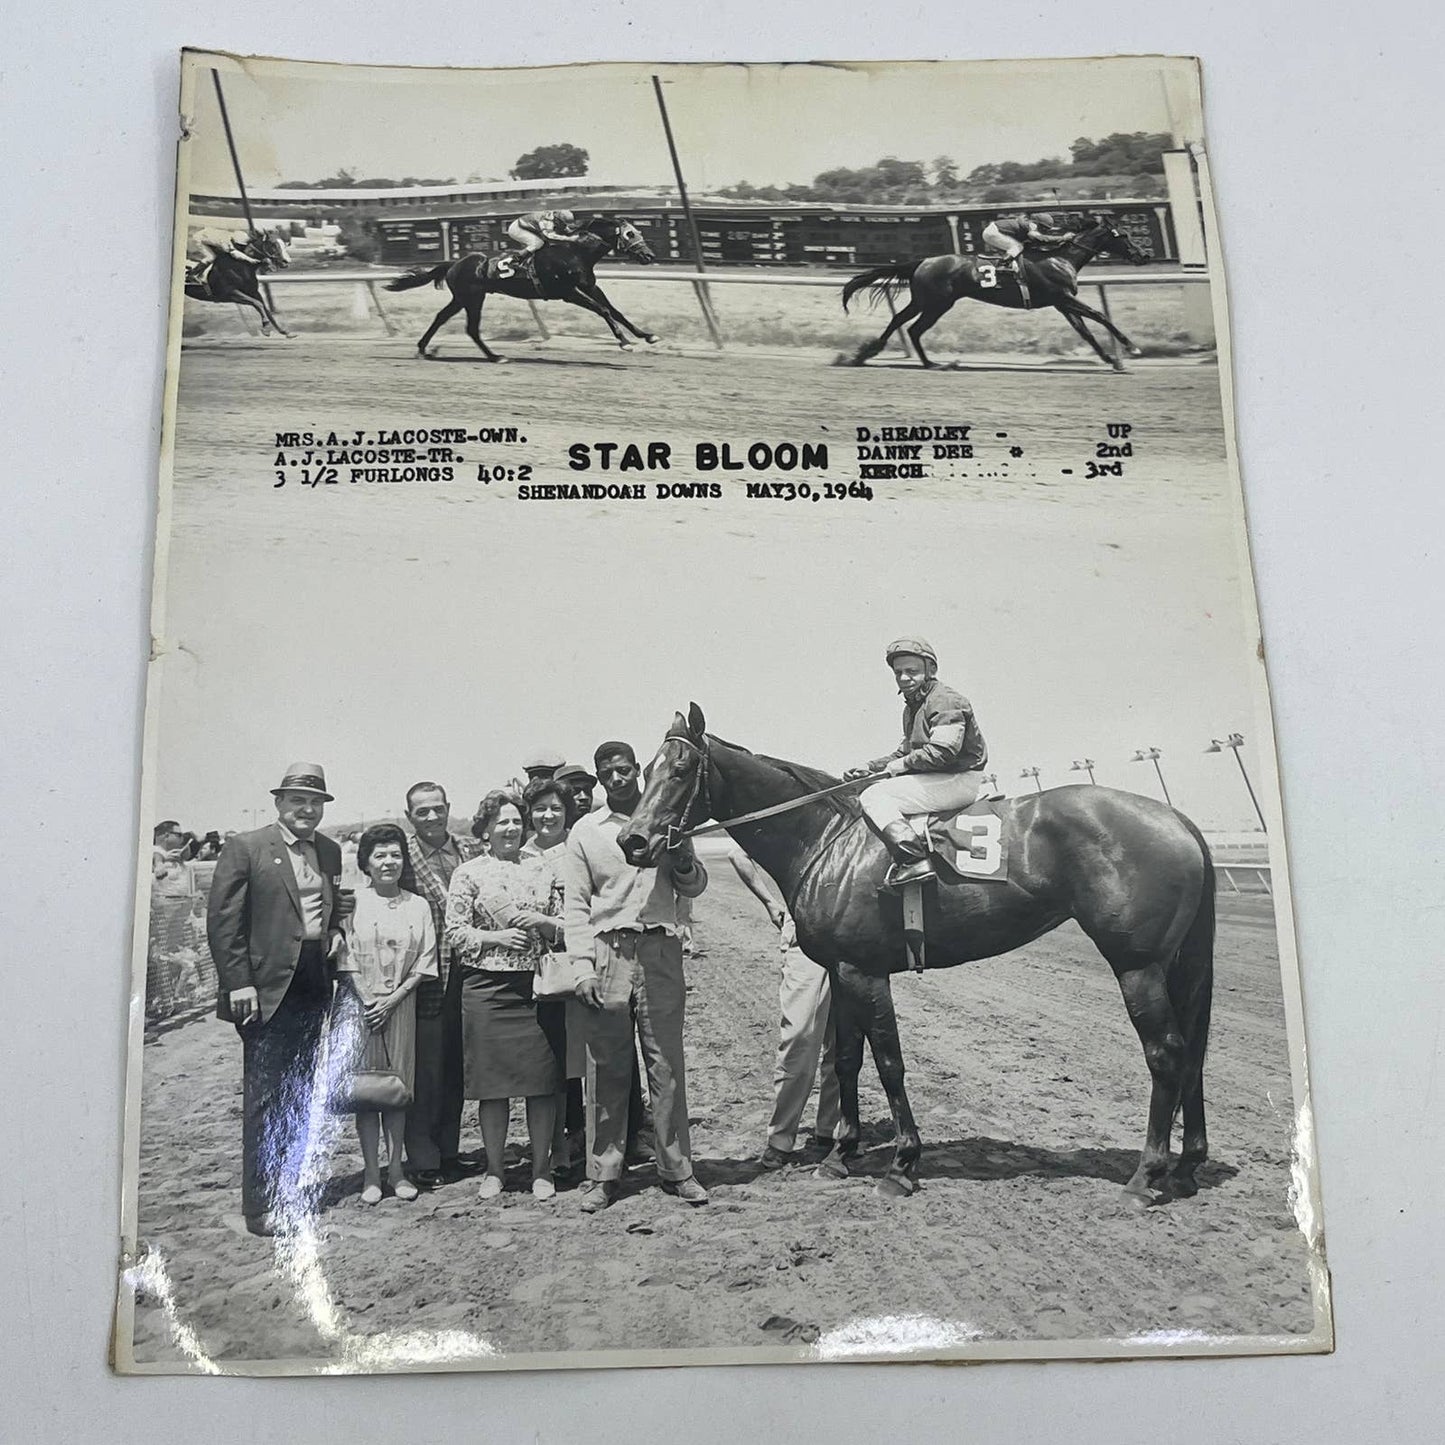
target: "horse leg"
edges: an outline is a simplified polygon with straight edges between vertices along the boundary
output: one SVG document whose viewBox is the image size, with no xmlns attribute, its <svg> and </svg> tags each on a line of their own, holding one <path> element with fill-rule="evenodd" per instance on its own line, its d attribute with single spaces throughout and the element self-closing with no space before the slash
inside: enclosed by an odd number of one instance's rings
<svg viewBox="0 0 1445 1445">
<path fill-rule="evenodd" d="M 632 344 L 621 330 L 608 307 L 595 301 L 579 283 L 573 289 L 572 293 L 563 298 L 572 304 L 577 305 L 598 315 L 605 321 L 621 348 L 627 350 L 632 349 Z"/>
<path fill-rule="evenodd" d="M 1070 298 L 1071 307 L 1079 314 L 1103 326 L 1133 357 L 1142 355 L 1140 348 L 1134 343 L 1102 312 L 1085 304 L 1077 296 Z"/>
<path fill-rule="evenodd" d="M 1068 308 L 1065 303 L 1058 303 L 1055 308 L 1068 322 L 1078 335 L 1082 337 L 1102 360 L 1114 369 L 1122 371 L 1124 369 L 1122 361 L 1105 351 L 1097 339 L 1084 323 L 1081 317 Z"/>
<path fill-rule="evenodd" d="M 259 319 L 262 335 L 269 335 L 273 324 L 271 316 L 259 299 L 241 291 L 234 291 L 229 299 L 235 304 L 247 307 L 255 311 Z"/>
<path fill-rule="evenodd" d="M 1181 1089 L 1182 1136 L 1180 1156 L 1171 1175 L 1171 1192 L 1178 1197 L 1190 1197 L 1198 1192 L 1196 1170 L 1207 1160 L 1208 1152 L 1201 1059 L 1197 1065 L 1193 1059 L 1187 1059 Z"/>
<path fill-rule="evenodd" d="M 280 322 L 265 299 L 264 292 L 260 292 L 256 297 L 255 301 L 264 318 L 269 321 L 282 336 L 289 338 L 293 336 Z"/>
<path fill-rule="evenodd" d="M 448 321 L 463 309 L 463 303 L 455 297 L 441 308 L 430 325 L 417 344 L 417 350 L 422 359 L 429 359 L 427 347 L 438 330 Z"/>
<path fill-rule="evenodd" d="M 650 344 L 656 343 L 658 339 L 657 334 L 637 328 L 616 306 L 594 280 L 587 289 L 590 296 L 607 310 L 614 319 L 640 339 Z"/>
<path fill-rule="evenodd" d="M 921 314 L 922 309 L 915 300 L 910 299 L 908 306 L 893 316 L 881 335 L 874 341 L 861 345 L 854 354 L 851 364 L 861 365 L 881 351 L 897 329 Z"/>
<path fill-rule="evenodd" d="M 480 334 L 480 319 L 485 296 L 479 296 L 465 303 L 467 317 L 466 330 L 468 334 L 482 352 L 487 361 L 497 363 L 506 362 L 505 358 L 491 351 Z"/>
<path fill-rule="evenodd" d="M 839 1088 L 839 1121 L 835 1130 L 833 1148 L 815 1169 L 815 1177 L 822 1179 L 842 1179 L 848 1176 L 848 1161 L 858 1153 L 861 1136 L 858 1095 L 858 1080 L 863 1056 L 865 1009 L 858 985 L 862 975 L 848 964 L 829 970 L 832 985 L 831 996 L 835 1033 L 834 1066 Z"/>
<path fill-rule="evenodd" d="M 947 308 L 928 309 L 908 331 L 921 364 L 926 368 L 932 368 L 935 364 L 927 358 L 921 339 L 922 335 L 936 324 Z"/>
<path fill-rule="evenodd" d="M 904 1084 L 905 1072 L 890 980 L 886 975 L 880 978 L 868 977 L 871 1013 L 866 1032 L 880 1080 L 888 1098 L 895 1128 L 895 1154 L 886 1174 L 876 1185 L 878 1194 L 892 1198 L 907 1197 L 915 1192 L 921 1142 Z"/>
<path fill-rule="evenodd" d="M 1170 997 L 1163 967 L 1157 963 L 1135 964 L 1115 968 L 1128 1013 L 1142 1044 L 1152 1083 L 1146 1138 L 1139 1164 L 1124 1190 L 1125 1201 L 1138 1205 L 1149 1204 L 1155 1192 L 1164 1192 L 1169 1165 L 1171 1130 L 1184 1079 L 1186 1050 L 1184 1037 Z"/>
</svg>

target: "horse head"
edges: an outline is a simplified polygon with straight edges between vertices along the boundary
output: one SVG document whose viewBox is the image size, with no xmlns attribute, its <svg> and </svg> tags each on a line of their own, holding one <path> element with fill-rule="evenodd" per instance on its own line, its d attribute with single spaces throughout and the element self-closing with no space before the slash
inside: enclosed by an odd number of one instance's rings
<svg viewBox="0 0 1445 1445">
<path fill-rule="evenodd" d="M 1149 258 L 1113 220 L 1103 215 L 1096 214 L 1089 216 L 1089 226 L 1081 231 L 1077 239 L 1095 255 L 1106 251 L 1111 255 L 1137 265 L 1146 263 Z"/>
<path fill-rule="evenodd" d="M 609 250 L 642 264 L 653 264 L 657 258 L 637 227 L 628 218 L 596 216 L 584 229 L 606 242 Z"/>
<path fill-rule="evenodd" d="M 269 269 L 283 270 L 289 267 L 289 243 L 277 230 L 252 230 L 251 235 L 252 248 Z"/>
<path fill-rule="evenodd" d="M 635 867 L 655 867 L 675 834 L 702 823 L 710 814 L 709 760 L 705 717 L 696 703 L 692 703 L 687 716 L 677 712 L 652 762 L 645 768 L 646 786 L 626 828 L 619 834 L 618 844 L 627 862 Z"/>
</svg>

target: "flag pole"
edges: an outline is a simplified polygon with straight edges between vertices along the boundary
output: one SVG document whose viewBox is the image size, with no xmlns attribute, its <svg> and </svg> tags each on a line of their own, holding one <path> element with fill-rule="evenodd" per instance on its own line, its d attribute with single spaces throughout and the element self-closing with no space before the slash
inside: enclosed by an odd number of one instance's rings
<svg viewBox="0 0 1445 1445">
<path fill-rule="evenodd" d="M 233 167 L 248 231 L 256 230 L 235 143 L 219 74 L 214 67 L 211 72 L 225 137 Z"/>
<path fill-rule="evenodd" d="M 653 74 L 652 82 L 661 117 L 681 204 L 692 245 L 696 269 L 700 272 L 706 269 L 697 227 L 683 175 L 659 75 Z M 723 343 L 707 285 L 700 281 L 693 284 L 705 322 L 714 345 L 721 348 Z"/>
</svg>

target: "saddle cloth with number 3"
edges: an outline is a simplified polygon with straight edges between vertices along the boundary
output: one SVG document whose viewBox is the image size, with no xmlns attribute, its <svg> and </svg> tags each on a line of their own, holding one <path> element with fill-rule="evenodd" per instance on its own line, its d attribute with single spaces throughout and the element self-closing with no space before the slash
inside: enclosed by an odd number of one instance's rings
<svg viewBox="0 0 1445 1445">
<path fill-rule="evenodd" d="M 981 799 L 958 814 L 930 816 L 928 820 L 928 841 L 935 858 L 961 879 L 995 881 L 1006 881 L 1008 860 L 1007 847 L 1008 841 L 1002 814 L 1006 799 Z"/>
</svg>

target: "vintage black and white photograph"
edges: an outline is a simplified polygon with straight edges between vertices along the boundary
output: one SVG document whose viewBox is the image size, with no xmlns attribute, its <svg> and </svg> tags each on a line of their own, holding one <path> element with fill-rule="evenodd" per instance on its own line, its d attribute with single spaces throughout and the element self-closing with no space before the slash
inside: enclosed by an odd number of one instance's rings
<svg viewBox="0 0 1445 1445">
<path fill-rule="evenodd" d="M 173 291 L 143 776 L 116 1367 L 128 1373 L 278 1373 L 1325 1352 L 1333 1337 L 1280 792 L 1232 419 L 1227 315 L 1197 61 L 1153 56 L 1048 61 L 566 66 L 539 70 L 378 69 L 184 53 Z"/>
</svg>

